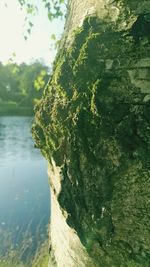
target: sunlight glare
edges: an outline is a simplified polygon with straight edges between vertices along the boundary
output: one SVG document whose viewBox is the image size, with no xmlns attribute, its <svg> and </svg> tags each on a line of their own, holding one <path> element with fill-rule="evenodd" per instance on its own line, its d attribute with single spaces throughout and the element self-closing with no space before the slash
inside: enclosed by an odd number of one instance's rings
<svg viewBox="0 0 150 267">
<path fill-rule="evenodd" d="M 20 9 L 20 6 L 17 0 L 5 1 L 7 0 L 1 0 L 0 5 L 0 61 L 6 64 L 11 57 L 14 52 L 16 55 L 15 61 L 19 64 L 22 62 L 30 63 L 32 61 L 36 59 L 42 59 L 49 67 L 53 60 L 56 53 L 54 49 L 50 50 L 50 46 L 52 42 L 50 39 L 51 34 L 56 33 L 54 34 L 59 35 L 62 30 L 63 23 L 58 21 L 54 21 L 50 23 L 47 17 L 43 6 L 39 3 L 38 10 L 39 8 L 39 14 L 37 17 L 33 18 L 34 22 L 34 27 L 30 36 L 27 41 L 24 40 L 25 26 L 25 18 L 26 16 L 25 11 Z M 7 7 L 5 6 L 5 2 L 8 2 Z"/>
</svg>

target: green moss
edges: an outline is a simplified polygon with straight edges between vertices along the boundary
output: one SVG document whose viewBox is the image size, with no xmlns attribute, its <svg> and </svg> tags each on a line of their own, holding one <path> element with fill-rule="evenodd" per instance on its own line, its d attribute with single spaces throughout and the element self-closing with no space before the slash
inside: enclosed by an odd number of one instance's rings
<svg viewBox="0 0 150 267">
<path fill-rule="evenodd" d="M 49 159 L 53 157 L 57 165 L 62 167 L 62 189 L 58 198 L 60 204 L 69 214 L 67 223 L 76 230 L 91 257 L 98 259 L 99 266 L 112 267 L 126 267 L 137 266 L 148 267 L 148 262 L 150 245 L 147 234 L 150 230 L 148 206 L 148 201 L 147 197 L 150 192 L 149 177 L 150 155 L 150 123 L 148 114 L 149 110 L 149 103 L 143 104 L 144 97 L 139 88 L 132 84 L 128 72 L 137 60 L 134 54 L 140 59 L 148 56 L 147 52 L 140 43 L 137 48 L 133 38 L 127 38 L 128 34 L 132 35 L 132 28 L 126 32 L 115 30 L 114 25 L 107 24 L 94 17 L 87 17 L 84 22 L 82 27 L 75 32 L 74 40 L 70 48 L 61 50 L 54 65 L 54 73 L 35 116 L 34 136 L 37 146 L 41 148 L 42 153 Z"/>
</svg>

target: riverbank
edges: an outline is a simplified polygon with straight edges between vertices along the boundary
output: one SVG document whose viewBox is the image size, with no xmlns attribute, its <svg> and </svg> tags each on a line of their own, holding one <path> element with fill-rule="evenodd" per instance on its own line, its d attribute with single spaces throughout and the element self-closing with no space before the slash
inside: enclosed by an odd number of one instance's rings
<svg viewBox="0 0 150 267">
<path fill-rule="evenodd" d="M 2 105 L 0 105 L 0 116 L 33 116 L 34 114 L 33 108 L 29 107 L 21 106 L 19 106 L 14 102 L 10 103 L 6 103 Z"/>
</svg>

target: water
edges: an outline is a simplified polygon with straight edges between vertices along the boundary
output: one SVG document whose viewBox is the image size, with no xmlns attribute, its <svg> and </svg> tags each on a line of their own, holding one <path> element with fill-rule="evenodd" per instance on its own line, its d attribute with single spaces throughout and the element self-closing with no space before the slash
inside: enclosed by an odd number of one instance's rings
<svg viewBox="0 0 150 267">
<path fill-rule="evenodd" d="M 26 258 L 30 258 L 47 234 L 47 226 L 49 219 L 49 188 L 46 170 L 47 168 L 46 163 L 38 150 L 34 148 L 34 146 L 30 131 L 32 121 L 32 117 L 0 117 L 0 256 L 10 254 L 10 251 L 19 249 L 19 256 L 21 260 L 26 261 Z"/>
</svg>

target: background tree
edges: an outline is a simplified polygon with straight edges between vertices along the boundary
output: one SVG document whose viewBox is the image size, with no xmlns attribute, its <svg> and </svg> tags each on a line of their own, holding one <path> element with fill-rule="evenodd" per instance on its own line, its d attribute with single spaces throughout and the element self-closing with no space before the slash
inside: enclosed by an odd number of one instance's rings
<svg viewBox="0 0 150 267">
<path fill-rule="evenodd" d="M 49 75 L 49 71 L 48 67 L 37 61 L 31 64 L 27 64 L 23 63 L 20 66 L 15 63 L 9 63 L 6 65 L 0 64 L 0 102 L 1 100 L 0 113 L 2 115 L 11 114 L 11 115 L 15 114 L 29 115 L 33 114 L 33 110 L 34 104 L 40 100 L 44 88 L 48 80 Z"/>
</svg>

